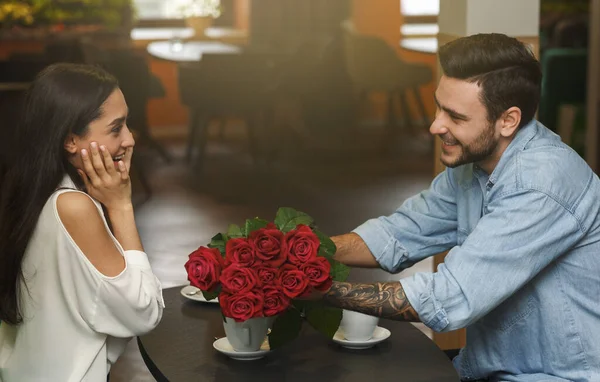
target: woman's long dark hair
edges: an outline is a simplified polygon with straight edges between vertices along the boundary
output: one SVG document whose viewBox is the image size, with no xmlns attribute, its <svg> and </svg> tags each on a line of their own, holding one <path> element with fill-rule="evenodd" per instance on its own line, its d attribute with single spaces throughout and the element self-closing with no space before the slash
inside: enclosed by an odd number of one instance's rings
<svg viewBox="0 0 600 382">
<path fill-rule="evenodd" d="M 2 180 L 0 198 L 0 320 L 15 325 L 22 321 L 20 305 L 20 285 L 23 280 L 22 263 L 25 251 L 35 229 L 40 214 L 46 202 L 68 173 L 76 184 L 81 185 L 81 181 L 69 160 L 64 145 L 70 133 L 83 137 L 87 134 L 89 124 L 101 116 L 103 103 L 118 86 L 117 80 L 102 69 L 92 66 L 72 64 L 54 64 L 41 71 L 27 92 L 21 119 L 13 136 L 8 166 Z"/>
</svg>

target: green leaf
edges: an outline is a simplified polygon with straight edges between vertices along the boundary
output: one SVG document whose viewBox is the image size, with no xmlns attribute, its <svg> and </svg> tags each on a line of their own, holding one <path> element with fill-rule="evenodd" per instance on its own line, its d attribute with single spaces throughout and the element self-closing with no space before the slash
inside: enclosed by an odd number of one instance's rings
<svg viewBox="0 0 600 382">
<path fill-rule="evenodd" d="M 266 227 L 269 222 L 265 220 L 257 218 L 253 218 L 255 219 L 250 219 L 246 220 L 245 227 L 246 237 L 250 235 L 250 233 L 256 230 Z"/>
<path fill-rule="evenodd" d="M 319 239 L 320 240 L 319 253 L 320 256 L 323 256 L 329 259 L 333 259 L 333 257 L 336 252 L 336 246 L 334 242 L 326 235 L 318 230 L 314 230 L 314 232 Z"/>
<path fill-rule="evenodd" d="M 270 349 L 275 349 L 295 339 L 299 335 L 302 323 L 302 319 L 298 310 L 291 308 L 279 316 L 274 323 L 270 333 L 268 336 Z"/>
<path fill-rule="evenodd" d="M 226 243 L 229 239 L 229 238 L 226 234 L 220 233 L 219 233 L 212 238 L 210 243 L 208 245 L 209 248 L 218 248 L 221 253 L 224 257 L 226 250 L 225 251 Z"/>
<path fill-rule="evenodd" d="M 349 275 L 350 271 L 350 267 L 347 266 L 341 263 L 334 260 L 330 260 L 331 267 L 330 274 L 331 275 L 333 280 L 336 281 L 340 281 L 342 282 L 346 280 Z"/>
<path fill-rule="evenodd" d="M 278 211 L 276 215 L 275 221 L 274 221 L 276 225 L 282 232 L 286 233 L 293 229 L 295 229 L 298 224 L 304 224 L 309 226 L 313 224 L 314 220 L 308 215 L 304 213 L 291 208 L 282 207 Z"/>
<path fill-rule="evenodd" d="M 312 326 L 318 331 L 322 333 L 329 338 L 333 338 L 333 337 L 338 329 L 342 318 L 342 309 L 325 306 L 320 306 L 307 311 L 307 320 L 311 326 Z"/>
<path fill-rule="evenodd" d="M 228 228 L 227 235 L 231 238 L 237 238 L 244 237 L 244 235 L 241 229 L 238 225 L 234 224 L 230 224 Z"/>
<path fill-rule="evenodd" d="M 213 292 L 203 291 L 202 292 L 202 293 L 205 299 L 208 301 L 212 300 L 218 297 L 219 293 L 218 291 Z"/>
<path fill-rule="evenodd" d="M 314 302 L 316 301 L 306 300 L 292 300 L 291 302 L 297 311 L 302 312 L 311 309 L 312 304 L 316 303 Z"/>
</svg>

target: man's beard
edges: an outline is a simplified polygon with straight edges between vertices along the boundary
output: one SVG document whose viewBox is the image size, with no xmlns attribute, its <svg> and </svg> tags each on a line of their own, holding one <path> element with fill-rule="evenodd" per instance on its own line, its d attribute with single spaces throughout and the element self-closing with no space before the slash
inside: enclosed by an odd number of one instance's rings
<svg viewBox="0 0 600 382">
<path fill-rule="evenodd" d="M 497 149 L 498 141 L 494 135 L 495 131 L 494 127 L 494 123 L 491 123 L 472 143 L 467 146 L 464 145 L 459 141 L 453 137 L 448 140 L 442 137 L 443 141 L 454 143 L 454 142 L 461 147 L 461 155 L 456 159 L 450 162 L 443 159 L 441 159 L 442 164 L 450 168 L 454 168 L 466 164 L 479 162 L 488 158 Z"/>
</svg>

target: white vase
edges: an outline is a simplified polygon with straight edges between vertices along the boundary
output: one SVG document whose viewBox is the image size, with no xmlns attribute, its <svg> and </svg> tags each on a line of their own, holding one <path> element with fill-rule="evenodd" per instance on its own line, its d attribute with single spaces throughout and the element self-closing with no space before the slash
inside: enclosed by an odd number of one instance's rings
<svg viewBox="0 0 600 382">
<path fill-rule="evenodd" d="M 274 321 L 276 317 L 260 317 L 252 318 L 246 321 L 238 322 L 231 318 L 225 316 L 224 327 L 226 336 L 233 349 L 238 352 L 251 352 L 258 351 L 263 343 L 270 327 Z"/>
<path fill-rule="evenodd" d="M 186 18 L 186 25 L 194 30 L 194 36 L 197 38 L 201 38 L 205 36 L 205 30 L 211 26 L 213 21 L 213 17 L 209 16 L 193 16 Z"/>
</svg>

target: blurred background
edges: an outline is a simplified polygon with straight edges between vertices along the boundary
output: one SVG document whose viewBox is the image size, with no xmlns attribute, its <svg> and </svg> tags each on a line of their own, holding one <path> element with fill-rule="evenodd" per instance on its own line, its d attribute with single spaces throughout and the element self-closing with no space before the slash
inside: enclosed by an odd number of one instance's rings
<svg viewBox="0 0 600 382">
<path fill-rule="evenodd" d="M 529 44 L 542 63 L 544 80 L 538 119 L 557 133 L 598 171 L 600 76 L 595 68 L 600 67 L 600 0 L 335 0 L 0 0 L 0 170 L 6 164 L 2 158 L 10 149 L 10 140 L 26 89 L 39 70 L 54 62 L 79 62 L 103 66 L 118 78 L 130 109 L 128 124 L 137 141 L 132 173 L 138 228 L 154 269 L 165 288 L 187 284 L 184 265 L 188 254 L 232 223 L 239 224 L 249 217 L 273 218 L 278 207 L 290 206 L 314 216 L 321 230 L 330 235 L 346 233 L 371 217 L 389 214 L 407 198 L 426 188 L 440 170 L 436 142 L 427 131 L 435 113 L 433 95 L 438 77 L 437 46 L 458 37 L 483 32 L 504 32 Z M 111 373 L 111 381 L 151 380 L 134 342 Z M 418 271 L 431 271 L 443 259 L 443 255 L 422 262 L 396 276 L 377 271 L 353 270 L 353 280 L 394 280 Z M 438 335 L 421 326 L 422 331 L 443 348 L 457 348 L 465 341 L 463 332 Z"/>
</svg>

